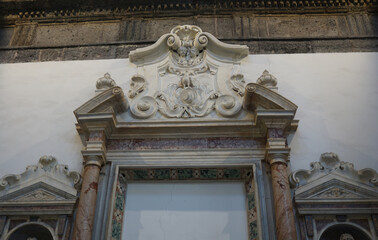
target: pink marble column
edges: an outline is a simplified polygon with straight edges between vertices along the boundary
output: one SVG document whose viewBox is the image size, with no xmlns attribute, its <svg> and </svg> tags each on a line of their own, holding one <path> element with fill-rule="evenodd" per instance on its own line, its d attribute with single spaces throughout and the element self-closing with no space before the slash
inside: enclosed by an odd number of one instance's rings
<svg viewBox="0 0 378 240">
<path fill-rule="evenodd" d="M 92 237 L 92 233 L 95 214 L 96 201 L 97 197 L 98 184 L 101 167 L 104 161 L 104 157 L 103 154 L 105 137 L 103 132 L 95 132 L 91 132 L 87 145 L 86 150 L 82 151 L 85 162 L 83 173 L 83 180 L 76 216 L 73 233 L 72 240 L 90 240 Z"/>
<path fill-rule="evenodd" d="M 90 240 L 92 232 L 93 226 L 93 222 L 95 214 L 95 209 L 96 203 L 98 182 L 100 170 L 100 167 L 96 165 L 89 165 L 84 168 L 83 175 L 83 180 L 77 212 L 76 217 L 73 235 L 73 240 Z"/>
<path fill-rule="evenodd" d="M 286 162 L 282 160 L 282 156 L 273 155 L 270 159 L 271 172 L 272 178 L 272 183 L 274 199 L 275 214 L 276 224 L 276 232 L 278 240 L 296 240 L 297 236 L 294 218 L 293 208 L 290 190 L 288 179 Z"/>
</svg>

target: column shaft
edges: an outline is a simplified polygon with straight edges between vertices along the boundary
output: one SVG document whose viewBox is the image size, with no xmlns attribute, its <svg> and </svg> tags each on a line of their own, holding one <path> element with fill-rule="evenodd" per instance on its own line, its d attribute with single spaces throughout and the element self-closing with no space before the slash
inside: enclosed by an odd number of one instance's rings
<svg viewBox="0 0 378 240">
<path fill-rule="evenodd" d="M 271 164 L 272 185 L 273 189 L 274 201 L 275 212 L 276 226 L 277 240 L 296 240 L 297 236 L 296 231 L 294 219 L 293 208 L 290 191 L 287 172 L 287 167 L 285 163 L 279 162 Z"/>
<path fill-rule="evenodd" d="M 73 235 L 73 240 L 90 240 L 93 228 L 93 224 L 95 213 L 96 201 L 97 195 L 97 191 L 100 169 L 98 165 L 88 165 L 84 167 L 83 176 L 83 180 L 77 212 Z"/>
</svg>

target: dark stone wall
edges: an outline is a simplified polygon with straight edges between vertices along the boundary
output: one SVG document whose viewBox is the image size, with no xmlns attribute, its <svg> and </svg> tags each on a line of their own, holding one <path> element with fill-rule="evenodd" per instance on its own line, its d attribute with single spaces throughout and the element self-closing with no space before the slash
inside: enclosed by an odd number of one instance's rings
<svg viewBox="0 0 378 240">
<path fill-rule="evenodd" d="M 346 52 L 378 51 L 378 14 L 373 5 L 364 4 L 357 8 L 343 7 L 331 8 L 315 6 L 307 8 L 296 9 L 281 7 L 262 10 L 260 8 L 219 10 L 219 5 L 215 6 L 213 14 L 196 14 L 185 11 L 182 6 L 173 17 L 170 9 L 162 12 L 166 14 L 151 14 L 151 10 L 137 14 L 129 11 L 122 14 L 120 10 L 100 10 L 70 13 L 63 11 L 42 14 L 41 12 L 20 12 L 18 16 L 10 14 L 3 17 L 3 22 L 0 26 L 0 62 L 24 62 L 126 58 L 131 50 L 152 44 L 162 35 L 169 32 L 172 28 L 178 25 L 189 24 L 198 25 L 203 31 L 210 32 L 222 41 L 229 43 L 244 44 L 249 46 L 251 54 L 286 53 Z M 285 3 L 291 3 L 303 1 L 292 0 Z"/>
</svg>

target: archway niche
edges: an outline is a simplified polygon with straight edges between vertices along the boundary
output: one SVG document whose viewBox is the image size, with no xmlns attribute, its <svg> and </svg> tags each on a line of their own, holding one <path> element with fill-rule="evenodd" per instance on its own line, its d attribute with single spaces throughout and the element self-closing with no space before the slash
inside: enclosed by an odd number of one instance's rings
<svg viewBox="0 0 378 240">
<path fill-rule="evenodd" d="M 31 240 L 54 240 L 54 239 L 49 229 L 42 225 L 38 224 L 28 224 L 23 226 L 22 226 L 17 229 L 11 234 L 7 240 L 18 240 L 22 239 Z"/>
<path fill-rule="evenodd" d="M 371 238 L 359 228 L 352 225 L 346 224 L 338 224 L 331 226 L 324 231 L 320 238 L 320 240 L 371 240 Z"/>
</svg>

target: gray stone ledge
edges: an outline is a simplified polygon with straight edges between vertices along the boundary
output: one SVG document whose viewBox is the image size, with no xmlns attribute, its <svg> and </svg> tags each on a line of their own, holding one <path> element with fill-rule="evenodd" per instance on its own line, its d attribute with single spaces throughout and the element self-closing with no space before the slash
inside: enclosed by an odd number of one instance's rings
<svg viewBox="0 0 378 240">
<path fill-rule="evenodd" d="M 86 45 L 51 47 L 10 47 L 0 48 L 0 63 L 42 62 L 47 61 L 87 60 L 128 58 L 130 51 L 150 45 L 151 44 L 150 43 L 138 43 L 128 44 L 124 43 L 116 44 L 106 44 Z M 243 40 L 239 41 L 235 40 L 229 40 L 224 42 L 236 44 L 243 44 L 248 46 L 250 54 L 280 54 L 303 53 L 316 53 L 339 52 L 378 52 L 378 37 L 372 37 L 368 38 L 351 38 L 329 39 L 325 38 L 311 39 L 251 39 L 247 41 Z"/>
</svg>

